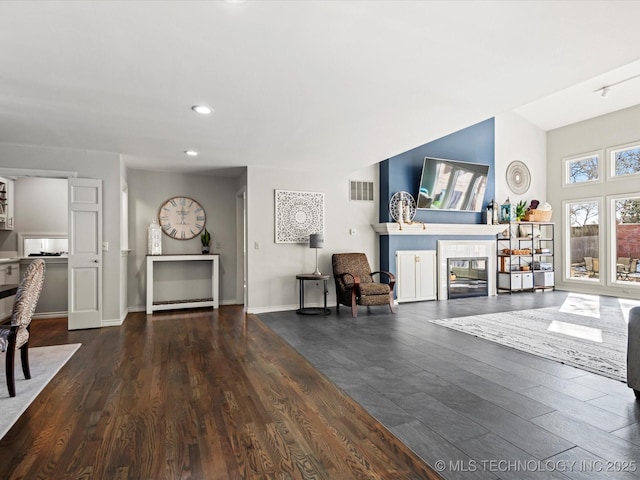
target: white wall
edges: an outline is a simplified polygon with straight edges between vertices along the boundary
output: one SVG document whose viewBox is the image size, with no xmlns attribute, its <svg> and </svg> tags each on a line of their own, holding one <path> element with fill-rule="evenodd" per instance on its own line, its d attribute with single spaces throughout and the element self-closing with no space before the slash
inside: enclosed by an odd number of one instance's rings
<svg viewBox="0 0 640 480">
<path fill-rule="evenodd" d="M 236 303 L 236 194 L 238 186 L 235 178 L 155 172 L 129 169 L 128 173 L 129 205 L 129 246 L 132 250 L 128 259 L 129 271 L 128 304 L 130 310 L 142 310 L 145 304 L 146 279 L 147 230 L 153 219 L 157 217 L 159 207 L 168 199 L 175 196 L 186 196 L 196 199 L 203 207 L 206 214 L 206 227 L 211 235 L 211 253 L 220 254 L 220 299 L 222 304 Z M 199 236 L 193 239 L 183 241 L 171 238 L 162 234 L 162 254 L 201 253 L 201 241 Z M 193 298 L 193 288 L 200 288 L 183 281 L 165 289 L 160 285 L 153 292 L 162 295 L 173 295 L 173 298 L 155 298 L 159 300 L 167 300 L 181 298 Z M 181 278 L 190 274 L 184 269 L 193 270 L 195 266 L 172 266 L 176 275 Z M 170 287 L 178 290 L 169 292 Z"/>
<path fill-rule="evenodd" d="M 298 305 L 296 274 L 313 272 L 315 268 L 315 250 L 309 248 L 308 244 L 275 244 L 275 190 L 286 190 L 324 193 L 325 205 L 325 248 L 318 251 L 319 257 L 319 268 L 322 273 L 332 274 L 331 254 L 342 252 L 366 252 L 374 271 L 379 267 L 379 242 L 370 225 L 378 222 L 378 198 L 373 202 L 349 202 L 349 180 L 374 181 L 375 192 L 379 192 L 378 166 L 374 165 L 352 173 L 340 171 L 325 171 L 321 168 L 313 172 L 248 167 L 248 259 L 249 263 L 248 282 L 249 301 L 248 308 L 249 313 L 296 309 Z M 321 287 L 307 289 L 306 305 L 318 305 L 321 301 Z M 332 279 L 329 288 L 329 306 L 335 306 L 335 288 Z M 351 228 L 356 228 L 357 235 L 348 235 Z M 255 248 L 256 241 L 260 244 L 260 249 Z"/>
<path fill-rule="evenodd" d="M 67 192 L 68 184 L 67 179 L 40 178 L 34 177 L 19 177 L 15 183 L 15 220 L 14 231 L 21 233 L 68 233 L 68 196 Z"/>
<path fill-rule="evenodd" d="M 601 182 L 563 188 L 563 159 L 592 151 L 602 151 L 604 162 L 607 148 L 640 141 L 640 105 L 550 131 L 547 137 L 548 146 L 547 155 L 548 159 L 547 176 L 549 200 L 554 207 L 554 222 L 560 227 L 563 215 L 561 209 L 562 201 L 606 196 L 612 194 L 633 193 L 637 195 L 640 191 L 640 184 L 637 178 L 618 179 L 613 182 Z M 632 298 L 640 298 L 640 285 L 615 285 L 605 276 L 605 265 L 610 262 L 611 249 L 609 243 L 611 234 L 608 223 L 608 213 L 606 208 L 600 214 L 601 235 L 600 268 L 600 282 L 588 282 L 563 278 L 562 271 L 565 261 L 565 253 L 562 247 L 566 234 L 564 228 L 556 228 L 556 286 L 562 289 L 597 294 L 606 294 Z"/>
<path fill-rule="evenodd" d="M 521 200 L 525 200 L 528 205 L 533 198 L 541 202 L 548 201 L 547 186 L 546 132 L 515 113 L 509 112 L 495 117 L 495 164 L 496 200 L 500 205 L 509 197 L 512 204 L 516 203 Z M 520 160 L 527 166 L 531 174 L 531 184 L 529 190 L 521 195 L 514 194 L 508 187 L 506 181 L 506 171 L 509 164 L 515 160 Z"/>
</svg>

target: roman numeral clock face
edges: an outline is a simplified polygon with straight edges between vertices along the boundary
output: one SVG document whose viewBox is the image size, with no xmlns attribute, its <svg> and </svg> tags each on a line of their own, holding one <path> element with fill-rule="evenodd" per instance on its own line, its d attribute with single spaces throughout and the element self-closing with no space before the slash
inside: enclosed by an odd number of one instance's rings
<svg viewBox="0 0 640 480">
<path fill-rule="evenodd" d="M 180 240 L 188 240 L 193 238 L 200 234 L 205 227 L 206 219 L 205 211 L 198 202 L 188 197 L 177 196 L 168 200 L 160 207 L 159 214 L 159 222 L 163 232 L 172 238 Z"/>
</svg>

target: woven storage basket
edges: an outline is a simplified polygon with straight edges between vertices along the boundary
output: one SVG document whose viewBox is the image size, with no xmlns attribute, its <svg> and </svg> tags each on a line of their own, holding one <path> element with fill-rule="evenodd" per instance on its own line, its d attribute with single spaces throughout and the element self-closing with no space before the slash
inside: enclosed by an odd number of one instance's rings
<svg viewBox="0 0 640 480">
<path fill-rule="evenodd" d="M 548 210 L 546 211 L 533 209 L 527 211 L 525 215 L 525 221 L 536 222 L 547 222 L 551 220 L 552 214 L 552 210 Z"/>
</svg>

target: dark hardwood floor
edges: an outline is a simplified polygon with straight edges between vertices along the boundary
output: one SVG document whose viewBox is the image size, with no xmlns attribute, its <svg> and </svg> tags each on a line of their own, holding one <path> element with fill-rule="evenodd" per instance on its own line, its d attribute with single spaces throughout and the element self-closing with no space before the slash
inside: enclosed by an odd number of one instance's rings
<svg viewBox="0 0 640 480">
<path fill-rule="evenodd" d="M 148 316 L 143 313 L 130 314 L 122 327 L 67 332 L 65 319 L 43 319 L 33 321 L 31 347 L 80 342 L 82 346 L 0 441 L 0 479 L 396 479 L 441 478 L 358 404 L 328 380 L 253 315 L 245 316 L 240 307 L 223 307 L 216 311 L 166 312 Z"/>
</svg>

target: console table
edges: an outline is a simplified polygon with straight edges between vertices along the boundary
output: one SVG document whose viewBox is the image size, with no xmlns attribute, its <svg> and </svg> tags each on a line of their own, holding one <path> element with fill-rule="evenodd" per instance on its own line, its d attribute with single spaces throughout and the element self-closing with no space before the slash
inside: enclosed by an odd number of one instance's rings
<svg viewBox="0 0 640 480">
<path fill-rule="evenodd" d="M 219 254 L 206 255 L 200 254 L 183 254 L 181 255 L 147 255 L 147 278 L 146 301 L 146 313 L 151 314 L 157 310 L 182 309 L 204 307 L 208 307 L 219 308 Z M 154 264 L 157 262 L 192 262 L 194 261 L 204 261 L 211 262 L 211 269 L 212 273 L 211 282 L 212 284 L 211 297 L 207 298 L 193 299 L 179 299 L 168 301 L 154 301 Z"/>
</svg>

